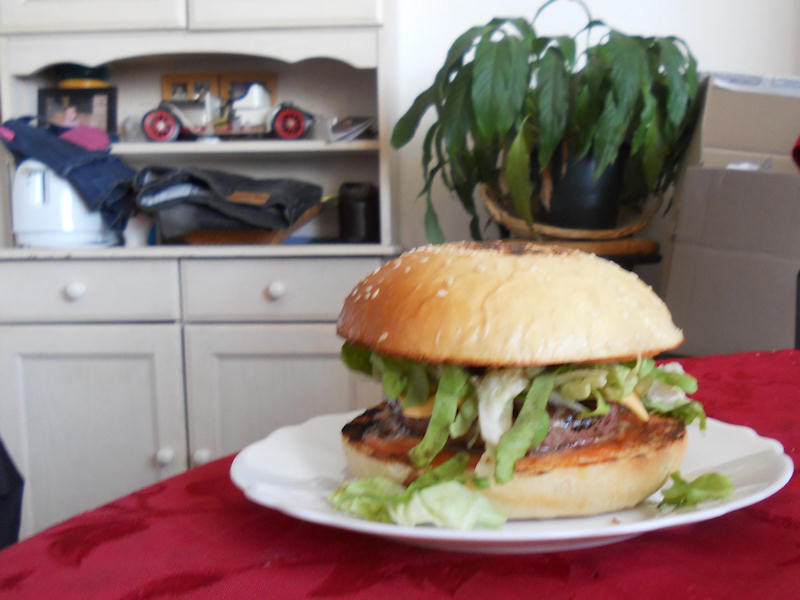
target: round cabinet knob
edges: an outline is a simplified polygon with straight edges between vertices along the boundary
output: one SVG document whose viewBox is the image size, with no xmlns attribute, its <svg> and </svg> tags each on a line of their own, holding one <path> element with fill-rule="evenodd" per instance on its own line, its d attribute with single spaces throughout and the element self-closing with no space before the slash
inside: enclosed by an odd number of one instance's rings
<svg viewBox="0 0 800 600">
<path fill-rule="evenodd" d="M 87 290 L 87 286 L 82 282 L 78 281 L 74 281 L 67 284 L 64 289 L 64 296 L 70 301 L 74 302 L 80 299 L 85 295 Z"/>
<path fill-rule="evenodd" d="M 173 448 L 169 447 L 164 447 L 159 449 L 156 453 L 155 458 L 156 463 L 161 467 L 165 467 L 169 465 L 174 461 L 175 457 L 175 452 Z"/>
<path fill-rule="evenodd" d="M 269 284 L 266 291 L 267 297 L 271 300 L 277 300 L 281 298 L 285 295 L 287 291 L 287 287 L 285 282 L 281 280 L 275 280 Z"/>
<path fill-rule="evenodd" d="M 212 454 L 210 450 L 206 448 L 199 448 L 192 453 L 192 461 L 194 465 L 202 465 L 208 463 L 212 458 Z"/>
</svg>

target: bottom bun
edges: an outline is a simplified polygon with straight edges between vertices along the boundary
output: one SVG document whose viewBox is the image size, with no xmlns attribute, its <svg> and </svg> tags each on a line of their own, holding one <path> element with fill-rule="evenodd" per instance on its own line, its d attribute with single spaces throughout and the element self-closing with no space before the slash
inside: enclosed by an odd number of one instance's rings
<svg viewBox="0 0 800 600">
<path fill-rule="evenodd" d="M 660 488 L 671 474 L 678 470 L 686 449 L 687 437 L 684 425 L 680 420 L 652 415 L 646 423 L 631 416 L 622 423 L 619 433 L 611 439 L 599 443 L 539 454 L 532 453 L 517 461 L 513 479 L 504 485 L 492 482 L 490 487 L 478 490 L 510 519 L 547 518 L 591 515 L 628 508 L 637 505 Z M 406 485 L 422 472 L 410 463 L 406 451 L 387 451 L 380 446 L 374 446 L 358 436 L 348 435 L 346 425 L 342 440 L 348 468 L 354 477 L 385 476 Z M 459 449 L 447 448 L 437 458 L 440 463 Z M 470 464 L 475 465 L 481 453 L 473 451 Z M 368 412 L 355 420 L 363 419 Z"/>
</svg>

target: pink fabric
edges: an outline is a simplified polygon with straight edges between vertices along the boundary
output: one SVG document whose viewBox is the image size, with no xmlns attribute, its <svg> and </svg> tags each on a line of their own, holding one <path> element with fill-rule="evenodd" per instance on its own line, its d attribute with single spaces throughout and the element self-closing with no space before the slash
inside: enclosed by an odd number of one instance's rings
<svg viewBox="0 0 800 600">
<path fill-rule="evenodd" d="M 299 521 L 247 501 L 228 479 L 230 456 L 130 495 L 65 522 L 0 552 L 0 598 L 65 600 L 98 598 L 123 600 L 175 598 L 199 599 L 302 598 L 570 598 L 578 599 L 727 598 L 787 599 L 800 597 L 800 487 L 796 476 L 776 495 L 760 503 L 713 520 L 647 534 L 616 544 L 591 549 L 536 555 L 479 555 L 427 550 Z M 779 439 L 796 464 L 800 445 L 800 351 L 789 350 L 684 359 L 685 368 L 699 379 L 700 389 L 696 395 L 713 418 L 750 426 L 763 435 Z"/>
<path fill-rule="evenodd" d="M 110 145 L 110 140 L 106 132 L 99 128 L 87 126 L 78 126 L 67 130 L 58 136 L 65 140 L 89 150 L 97 151 L 106 149 Z"/>
</svg>

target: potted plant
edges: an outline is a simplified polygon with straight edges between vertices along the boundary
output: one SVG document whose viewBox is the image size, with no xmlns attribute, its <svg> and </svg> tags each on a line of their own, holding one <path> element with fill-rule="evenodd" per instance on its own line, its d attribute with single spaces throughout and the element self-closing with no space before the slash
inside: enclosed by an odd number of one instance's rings
<svg viewBox="0 0 800 600">
<path fill-rule="evenodd" d="M 470 228 L 473 239 L 482 238 L 475 196 L 480 185 L 496 221 L 498 207 L 533 231 L 537 220 L 567 227 L 571 226 L 559 220 L 578 211 L 563 206 L 581 190 L 597 195 L 597 185 L 605 183 L 614 202 L 641 210 L 651 195 L 661 196 L 675 180 L 697 114 L 698 78 L 696 62 L 685 43 L 674 37 L 647 37 L 625 34 L 594 20 L 581 0 L 587 23 L 576 35 L 544 36 L 536 34 L 536 23 L 543 10 L 558 0 L 545 1 L 530 22 L 523 18 L 496 18 L 483 25 L 469 28 L 454 41 L 431 86 L 420 94 L 394 127 L 391 142 L 396 149 L 411 141 L 424 114 L 433 107 L 437 117 L 423 138 L 423 194 L 427 197 L 426 232 L 432 243 L 443 239 L 431 197 L 431 185 L 438 176 L 472 217 Z M 569 182 L 565 191 L 565 175 L 588 172 L 590 181 Z"/>
</svg>

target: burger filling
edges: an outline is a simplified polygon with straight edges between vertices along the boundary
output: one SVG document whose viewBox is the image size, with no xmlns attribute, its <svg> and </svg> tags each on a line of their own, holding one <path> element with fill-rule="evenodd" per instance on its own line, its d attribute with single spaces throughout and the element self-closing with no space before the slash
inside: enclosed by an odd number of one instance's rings
<svg viewBox="0 0 800 600">
<path fill-rule="evenodd" d="M 358 479 L 345 483 L 328 498 L 336 509 L 363 518 L 410 526 L 429 523 L 451 528 L 499 527 L 507 518 L 475 489 L 490 485 L 490 479 L 501 485 L 512 479 L 517 461 L 527 455 L 564 458 L 572 449 L 590 445 L 600 448 L 619 439 L 653 434 L 655 428 L 662 436 L 683 435 L 684 425 L 699 419 L 701 430 L 705 427 L 704 407 L 687 396 L 697 390 L 697 382 L 676 363 L 658 365 L 650 358 L 618 363 L 572 364 L 530 368 L 480 368 L 418 362 L 385 355 L 346 342 L 341 353 L 346 366 L 379 379 L 387 400 L 350 421 L 342 432 L 347 439 L 361 441 L 388 458 L 403 457 L 419 469 L 416 479 L 406 485 L 384 476 Z M 725 497 L 734 489 L 730 479 L 718 473 L 707 473 L 691 481 L 684 481 L 676 471 L 660 506 L 680 506 Z"/>
<path fill-rule="evenodd" d="M 697 390 L 696 380 L 685 372 L 677 362 L 659 366 L 650 358 L 618 363 L 568 364 L 549 367 L 476 368 L 445 364 L 431 364 L 383 355 L 360 346 L 344 343 L 341 356 L 348 367 L 379 379 L 388 402 L 382 410 L 392 411 L 392 419 L 381 419 L 382 427 L 396 428 L 392 431 L 366 432 L 390 443 L 408 444 L 408 458 L 417 467 L 426 467 L 447 445 L 483 449 L 475 473 L 504 484 L 512 479 L 516 462 L 526 454 L 548 452 L 598 442 L 616 434 L 621 414 L 645 421 L 653 413 L 676 418 L 688 424 L 698 419 L 704 428 L 705 414 L 701 405 L 687 396 Z"/>
</svg>

